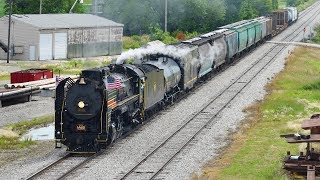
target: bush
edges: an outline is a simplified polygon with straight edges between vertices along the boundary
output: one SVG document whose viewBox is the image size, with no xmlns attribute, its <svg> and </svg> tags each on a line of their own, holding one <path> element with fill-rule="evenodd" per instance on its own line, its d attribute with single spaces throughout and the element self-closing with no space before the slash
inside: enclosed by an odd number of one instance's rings
<svg viewBox="0 0 320 180">
<path fill-rule="evenodd" d="M 172 33 L 166 32 L 165 32 L 161 29 L 158 27 L 154 27 L 152 28 L 151 29 L 151 35 L 141 35 L 143 36 L 134 35 L 130 37 L 127 36 L 123 37 L 123 49 L 125 50 L 138 48 L 148 43 L 148 42 L 157 40 L 161 41 L 166 44 L 170 44 L 179 42 L 179 41 L 198 36 L 198 33 L 196 32 L 189 33 L 187 32 L 185 33 L 181 31 L 176 31 Z"/>
<path fill-rule="evenodd" d="M 150 43 L 150 37 L 147 35 L 137 36 L 139 35 L 134 35 L 131 37 L 123 37 L 123 49 L 127 50 L 128 49 L 133 49 L 138 48 L 148 43 L 149 41 Z"/>
<path fill-rule="evenodd" d="M 186 33 L 186 38 L 190 38 L 198 36 L 199 34 L 199 33 L 195 31 L 191 33 L 186 32 L 188 33 Z"/>
<path fill-rule="evenodd" d="M 320 25 L 319 25 L 314 29 L 315 31 L 315 37 L 311 40 L 316 43 L 320 43 Z"/>
<path fill-rule="evenodd" d="M 161 29 L 158 27 L 153 27 L 155 28 L 151 28 L 151 40 L 159 40 L 166 44 L 169 44 L 178 42 L 179 40 L 172 36 L 171 35 L 169 32 L 165 32 Z"/>
</svg>

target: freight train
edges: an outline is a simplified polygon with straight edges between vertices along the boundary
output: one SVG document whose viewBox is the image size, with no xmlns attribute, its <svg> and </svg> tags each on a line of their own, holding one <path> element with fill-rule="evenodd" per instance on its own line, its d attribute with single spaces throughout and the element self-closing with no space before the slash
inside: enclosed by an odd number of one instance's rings
<svg viewBox="0 0 320 180">
<path fill-rule="evenodd" d="M 76 82 L 69 78 L 60 82 L 56 88 L 55 111 L 55 131 L 56 147 L 61 147 L 61 143 L 66 145 L 70 153 L 94 153 L 110 144 L 137 125 L 141 124 L 152 113 L 175 101 L 180 95 L 189 91 L 203 78 L 223 65 L 230 63 L 243 54 L 283 30 L 298 19 L 296 8 L 292 7 L 273 12 L 272 17 L 261 17 L 249 20 L 245 20 L 221 27 L 217 30 L 175 44 L 164 46 L 149 51 L 147 47 L 139 50 L 141 57 L 130 57 L 140 63 L 128 64 L 122 62 L 126 59 L 126 55 L 120 57 L 117 64 L 112 64 L 106 67 L 84 70 Z"/>
</svg>

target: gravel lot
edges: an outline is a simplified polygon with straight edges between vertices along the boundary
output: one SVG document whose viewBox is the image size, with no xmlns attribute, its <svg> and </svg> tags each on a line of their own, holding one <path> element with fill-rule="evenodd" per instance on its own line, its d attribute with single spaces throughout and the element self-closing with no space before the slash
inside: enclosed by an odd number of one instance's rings
<svg viewBox="0 0 320 180">
<path fill-rule="evenodd" d="M 72 179 L 119 179 L 123 173 L 142 159 L 144 154 L 149 153 L 167 137 L 186 121 L 187 118 L 197 111 L 211 98 L 227 86 L 265 52 L 274 45 L 272 44 L 264 44 L 257 49 L 234 66 L 232 66 L 198 89 L 196 93 L 191 94 L 179 103 L 163 111 L 149 123 L 145 124 L 142 128 L 126 138 L 117 142 L 113 147 L 111 147 L 101 156 L 76 173 Z M 279 72 L 283 69 L 285 61 L 288 51 L 292 51 L 294 47 L 288 47 L 278 57 L 276 61 L 267 68 L 238 96 L 228 108 L 220 114 L 218 121 L 208 126 L 206 131 L 197 136 L 193 143 L 181 152 L 179 156 L 179 161 L 169 165 L 165 173 L 158 176 L 165 179 L 189 179 L 193 173 L 198 173 L 205 164 L 212 159 L 218 158 L 220 152 L 229 142 L 228 138 L 231 133 L 235 132 L 244 119 L 246 114 L 241 111 L 254 102 L 263 98 L 265 94 L 264 86 Z M 18 161 L 13 164 L 1 168 L 0 175 L 3 179 L 16 179 L 25 178 L 33 172 L 51 162 L 57 159 L 64 154 L 65 149 L 59 150 L 54 150 L 53 147 L 47 149 L 45 155 L 41 155 L 34 157 L 30 164 L 29 158 Z M 0 127 L 11 121 L 16 122 L 25 117 L 31 117 L 33 113 L 38 116 L 40 114 L 53 113 L 53 98 L 41 98 L 36 101 L 30 102 L 35 104 L 26 103 L 4 108 L 0 108 Z M 283 33 L 272 40 L 277 41 L 286 35 Z M 24 110 L 17 115 L 16 109 L 24 109 Z M 320 21 L 319 15 L 315 23 Z M 302 33 L 297 38 L 302 39 Z M 19 169 L 19 171 L 12 171 L 12 169 Z M 290 33 L 290 28 L 286 32 Z M 6 120 L 2 120 L 5 115 Z M 298 25 L 299 21 L 293 27 Z"/>
<path fill-rule="evenodd" d="M 46 97 L 32 96 L 32 101 L 30 102 L 22 103 L 10 106 L 0 108 L 0 128 L 6 125 L 7 124 L 16 123 L 22 120 L 31 120 L 34 118 L 53 114 L 54 112 L 54 99 L 49 97 Z"/>
</svg>

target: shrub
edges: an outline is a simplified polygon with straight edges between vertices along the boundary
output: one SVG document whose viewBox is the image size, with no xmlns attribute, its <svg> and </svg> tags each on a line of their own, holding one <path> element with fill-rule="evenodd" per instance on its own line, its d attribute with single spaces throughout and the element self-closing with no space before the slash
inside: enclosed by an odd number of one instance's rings
<svg viewBox="0 0 320 180">
<path fill-rule="evenodd" d="M 320 43 L 320 25 L 319 25 L 314 29 L 315 31 L 315 37 L 311 40 L 316 43 Z"/>
<path fill-rule="evenodd" d="M 131 37 L 124 37 L 123 40 L 123 49 L 133 49 L 138 48 L 148 43 L 149 41 L 150 43 L 150 37 L 147 35 L 137 36 L 139 35 L 135 35 Z"/>
</svg>

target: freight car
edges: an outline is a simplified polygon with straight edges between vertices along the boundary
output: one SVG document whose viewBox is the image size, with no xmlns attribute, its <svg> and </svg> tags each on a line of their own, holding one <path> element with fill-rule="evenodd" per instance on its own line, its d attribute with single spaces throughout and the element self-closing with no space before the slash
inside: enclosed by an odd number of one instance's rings
<svg viewBox="0 0 320 180">
<path fill-rule="evenodd" d="M 250 20 L 245 20 L 221 27 L 217 30 L 174 44 L 148 50 L 149 46 L 136 51 L 141 54 L 139 59 L 133 57 L 136 63 L 132 64 L 113 64 L 106 67 L 92 69 L 82 71 L 80 78 L 75 82 L 71 79 L 66 79 L 60 82 L 56 89 L 55 112 L 55 129 L 56 147 L 61 147 L 61 143 L 66 145 L 70 153 L 94 153 L 107 146 L 142 122 L 155 111 L 171 103 L 182 94 L 187 92 L 213 71 L 225 64 L 231 63 L 235 59 L 272 36 L 287 26 L 289 22 L 295 21 L 296 16 L 292 15 L 289 21 L 289 11 L 295 14 L 293 10 L 287 10 L 275 11 L 272 17 L 261 17 Z"/>
<path fill-rule="evenodd" d="M 272 17 L 273 23 L 272 21 L 273 27 L 273 35 L 276 35 L 288 27 L 288 26 L 297 21 L 298 17 L 298 13 L 296 7 L 288 7 L 280 10 L 274 11 L 273 12 Z"/>
</svg>

